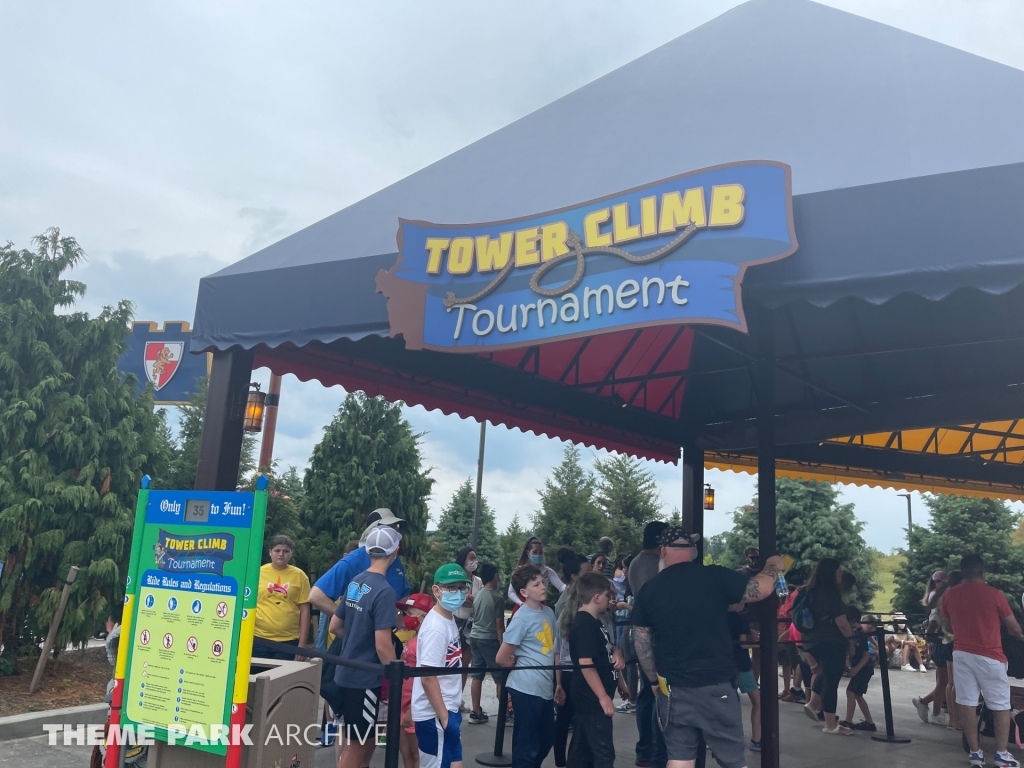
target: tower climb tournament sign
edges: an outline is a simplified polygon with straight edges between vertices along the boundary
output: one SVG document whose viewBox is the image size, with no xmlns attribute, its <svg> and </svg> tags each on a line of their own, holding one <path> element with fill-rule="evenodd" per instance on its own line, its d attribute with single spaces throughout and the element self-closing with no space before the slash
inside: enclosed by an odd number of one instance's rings
<svg viewBox="0 0 1024 768">
<path fill-rule="evenodd" d="M 255 612 L 255 592 L 245 587 L 258 581 L 267 498 L 265 477 L 260 479 L 256 493 L 197 491 L 149 491 L 146 480 L 139 496 L 115 680 L 111 721 L 125 727 L 151 726 L 157 738 L 166 741 L 170 732 L 186 745 L 231 758 L 230 731 L 232 724 L 243 724 Z"/>
<path fill-rule="evenodd" d="M 377 291 L 386 295 L 391 336 L 403 335 L 406 348 L 471 353 L 524 346 L 632 328 L 696 323 L 721 325 L 747 332 L 740 291 L 746 267 L 787 257 L 798 248 L 793 224 L 789 165 L 768 161 L 746 161 L 702 169 L 562 209 L 504 221 L 475 224 L 446 224 L 400 219 L 397 238 L 399 252 L 395 267 L 376 276 Z"/>
</svg>

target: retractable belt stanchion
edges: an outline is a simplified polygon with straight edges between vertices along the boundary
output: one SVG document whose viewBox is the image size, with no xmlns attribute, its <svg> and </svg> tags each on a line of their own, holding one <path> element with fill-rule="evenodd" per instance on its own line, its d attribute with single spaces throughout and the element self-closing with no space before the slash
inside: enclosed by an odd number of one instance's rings
<svg viewBox="0 0 1024 768">
<path fill-rule="evenodd" d="M 506 724 L 509 694 L 508 685 L 503 685 L 498 709 L 494 747 L 493 752 L 487 752 L 478 754 L 475 759 L 478 764 L 495 768 L 503 768 L 512 764 L 511 756 L 503 755 L 503 744 Z"/>
<path fill-rule="evenodd" d="M 895 736 L 894 729 L 888 669 L 888 662 L 885 644 L 885 631 L 883 627 L 878 627 L 875 634 L 878 648 L 878 655 L 882 686 L 885 723 L 886 730 L 884 735 L 880 734 L 873 735 L 872 740 L 891 743 L 909 743 L 911 738 Z"/>
<path fill-rule="evenodd" d="M 402 730 L 402 693 L 405 663 L 399 659 L 391 662 L 385 667 L 385 679 L 388 685 L 388 703 L 387 736 L 385 755 L 385 768 L 398 768 L 400 753 L 400 742 Z"/>
</svg>

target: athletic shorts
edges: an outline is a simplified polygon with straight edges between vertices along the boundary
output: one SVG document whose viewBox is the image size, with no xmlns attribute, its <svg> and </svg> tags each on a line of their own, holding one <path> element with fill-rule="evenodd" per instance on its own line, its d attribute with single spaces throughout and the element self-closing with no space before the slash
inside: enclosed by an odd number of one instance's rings
<svg viewBox="0 0 1024 768">
<path fill-rule="evenodd" d="M 857 674 L 851 677 L 847 689 L 850 693 L 863 696 L 867 692 L 870 681 L 874 673 L 874 669 L 870 660 Z"/>
<path fill-rule="evenodd" d="M 983 698 L 988 709 L 992 711 L 1004 711 L 1010 709 L 1010 686 L 1007 674 L 1007 663 L 983 656 L 962 651 L 953 650 L 953 657 L 955 672 L 956 703 L 967 706 L 978 706 L 979 697 Z"/>
<path fill-rule="evenodd" d="M 420 768 L 448 768 L 453 762 L 462 762 L 463 758 L 460 731 L 462 718 L 460 711 L 448 712 L 447 728 L 442 728 L 436 717 L 425 721 L 418 721 L 414 723 L 419 750 Z"/>
<path fill-rule="evenodd" d="M 751 670 L 738 672 L 737 682 L 737 686 L 741 694 L 748 694 L 758 690 L 759 686 Z"/>
<path fill-rule="evenodd" d="M 484 680 L 487 673 L 481 670 L 487 668 L 494 669 L 499 666 L 496 661 L 496 654 L 501 646 L 497 639 L 485 639 L 469 638 L 473 656 L 470 668 L 470 677 L 475 680 Z M 504 685 L 508 672 L 491 672 L 496 685 Z"/>
<path fill-rule="evenodd" d="M 657 696 L 657 716 L 664 735 L 668 760 L 691 761 L 696 759 L 701 732 L 722 768 L 742 768 L 746 765 L 742 715 L 736 681 L 695 688 L 671 687 L 668 698 L 659 692 Z"/>
<path fill-rule="evenodd" d="M 945 668 L 948 661 L 952 661 L 952 643 L 936 643 L 934 647 L 934 652 L 932 658 L 938 668 Z"/>
<path fill-rule="evenodd" d="M 377 722 L 379 707 L 379 689 L 359 689 L 340 687 L 342 710 L 338 714 L 345 724 L 344 735 L 347 739 L 369 743 L 368 739 L 375 738 L 374 730 Z"/>
<path fill-rule="evenodd" d="M 781 641 L 777 647 L 777 660 L 779 664 L 789 665 L 791 667 L 797 666 L 800 662 L 799 656 L 796 645 L 787 641 L 784 645 Z"/>
</svg>

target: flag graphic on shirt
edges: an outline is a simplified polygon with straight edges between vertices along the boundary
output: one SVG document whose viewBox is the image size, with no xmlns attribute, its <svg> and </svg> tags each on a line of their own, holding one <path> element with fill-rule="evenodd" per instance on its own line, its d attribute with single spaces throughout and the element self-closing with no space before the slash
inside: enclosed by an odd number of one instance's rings
<svg viewBox="0 0 1024 768">
<path fill-rule="evenodd" d="M 460 668 L 462 665 L 461 661 L 462 655 L 461 643 L 458 638 L 453 642 L 449 643 L 446 649 L 445 664 L 446 668 Z"/>
</svg>

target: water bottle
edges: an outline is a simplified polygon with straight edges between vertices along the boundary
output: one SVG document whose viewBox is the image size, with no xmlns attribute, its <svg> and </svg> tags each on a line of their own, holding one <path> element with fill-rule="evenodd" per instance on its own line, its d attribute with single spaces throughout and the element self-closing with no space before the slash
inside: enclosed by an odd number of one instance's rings
<svg viewBox="0 0 1024 768">
<path fill-rule="evenodd" d="M 789 594 L 789 590 L 784 574 L 778 574 L 775 585 L 775 590 L 780 600 L 785 600 Z"/>
</svg>

